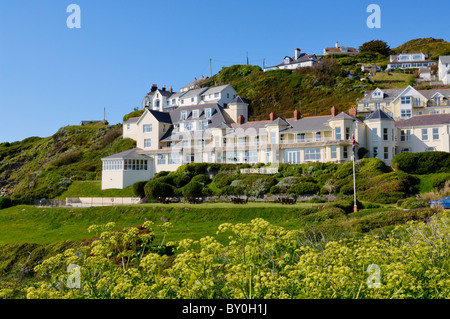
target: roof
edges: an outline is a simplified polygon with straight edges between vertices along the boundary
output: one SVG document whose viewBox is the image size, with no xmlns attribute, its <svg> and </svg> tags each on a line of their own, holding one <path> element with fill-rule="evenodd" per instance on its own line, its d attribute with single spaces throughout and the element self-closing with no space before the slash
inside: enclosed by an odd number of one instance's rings
<svg viewBox="0 0 450 319">
<path fill-rule="evenodd" d="M 380 89 L 384 94 L 384 98 L 372 98 L 372 94 L 375 90 L 367 92 L 365 96 L 358 101 L 358 103 L 367 103 L 381 101 L 385 102 L 389 102 L 395 100 L 402 92 L 406 90 L 406 88 L 401 88 L 399 89 Z M 429 100 L 434 95 L 438 92 L 444 96 L 450 99 L 450 89 L 432 89 L 428 90 L 415 90 Z"/>
<path fill-rule="evenodd" d="M 172 122 L 170 115 L 166 112 L 162 112 L 154 110 L 148 110 L 156 119 L 158 122 L 167 123 L 171 124 Z"/>
<path fill-rule="evenodd" d="M 276 125 L 281 126 L 279 125 L 285 126 L 289 126 L 289 123 L 285 120 L 279 117 L 277 117 L 277 118 L 265 125 L 268 126 L 272 125 Z"/>
<path fill-rule="evenodd" d="M 332 47 L 325 48 L 325 51 L 331 53 L 358 53 L 358 50 L 352 47 L 337 47 L 339 48 L 333 47 Z M 342 51 L 342 48 L 346 48 L 348 50 L 346 51 Z"/>
<path fill-rule="evenodd" d="M 209 88 L 198 88 L 200 89 L 195 89 L 187 91 L 186 93 L 182 95 L 182 98 L 186 98 L 195 97 L 204 93 Z"/>
<path fill-rule="evenodd" d="M 227 84 L 228 85 L 223 85 L 215 87 L 210 88 L 206 88 L 207 90 L 206 92 L 202 92 L 201 95 L 213 94 L 219 92 L 223 91 L 225 88 L 231 86 Z"/>
<path fill-rule="evenodd" d="M 441 56 L 439 57 L 439 61 L 441 61 L 443 63 L 450 63 L 450 55 L 446 56 Z"/>
<path fill-rule="evenodd" d="M 450 124 L 450 114 L 436 114 L 432 115 L 425 115 L 415 116 L 409 119 L 399 121 L 395 122 L 396 127 L 403 127 L 420 126 L 435 125 Z"/>
<path fill-rule="evenodd" d="M 123 123 L 124 124 L 128 124 L 135 123 L 141 118 L 139 117 L 131 117 L 133 118 L 129 118 L 128 120 Z"/>
<path fill-rule="evenodd" d="M 303 52 L 299 53 L 297 60 L 294 55 L 293 57 L 286 56 L 285 59 L 288 58 L 289 60 L 288 64 L 284 61 L 274 66 L 276 66 L 276 67 L 280 66 L 285 65 L 300 63 L 311 61 L 314 61 L 313 57 L 315 57 L 315 54 L 307 54 Z"/>
<path fill-rule="evenodd" d="M 249 104 L 243 100 L 239 95 L 236 95 L 234 98 L 229 104 L 236 103 L 236 104 L 239 103 Z"/>
<path fill-rule="evenodd" d="M 390 116 L 380 109 L 378 108 L 364 121 L 377 120 L 393 120 Z"/>
<path fill-rule="evenodd" d="M 137 152 L 142 150 L 138 148 L 133 148 L 135 149 L 132 149 L 119 153 L 106 157 L 102 158 L 102 160 L 117 159 L 148 159 L 148 157 L 142 154 L 141 154 Z"/>
</svg>

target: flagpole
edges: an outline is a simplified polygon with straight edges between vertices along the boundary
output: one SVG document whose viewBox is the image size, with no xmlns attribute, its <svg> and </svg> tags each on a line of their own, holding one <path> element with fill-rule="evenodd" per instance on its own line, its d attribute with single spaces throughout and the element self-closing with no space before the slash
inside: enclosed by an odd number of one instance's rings
<svg viewBox="0 0 450 319">
<path fill-rule="evenodd" d="M 355 130 L 354 130 L 352 138 L 352 144 L 353 162 L 353 178 L 354 196 L 354 212 L 357 212 L 357 208 L 356 193 L 356 187 L 355 170 L 355 149 L 356 145 L 355 138 Z"/>
</svg>

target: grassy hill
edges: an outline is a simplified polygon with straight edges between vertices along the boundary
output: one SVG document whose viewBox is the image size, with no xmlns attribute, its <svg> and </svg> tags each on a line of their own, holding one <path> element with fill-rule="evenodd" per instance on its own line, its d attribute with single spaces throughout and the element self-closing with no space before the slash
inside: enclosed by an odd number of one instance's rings
<svg viewBox="0 0 450 319">
<path fill-rule="evenodd" d="M 95 180 L 101 178 L 101 158 L 135 147 L 135 141 L 122 138 L 122 130 L 121 125 L 114 125 L 95 124 L 83 126 L 67 126 L 62 128 L 53 136 L 44 138 L 32 137 L 19 142 L 0 144 L 0 190 L 15 199 L 26 198 L 53 198 L 66 191 L 73 181 L 86 180 Z"/>
<path fill-rule="evenodd" d="M 430 38 L 420 38 L 411 40 L 395 48 L 391 49 L 391 54 L 398 54 L 404 52 L 420 52 L 424 53 L 428 55 L 430 59 L 437 60 L 440 55 L 450 55 L 450 42 L 448 42 L 443 39 L 437 39 L 429 37 Z"/>
</svg>

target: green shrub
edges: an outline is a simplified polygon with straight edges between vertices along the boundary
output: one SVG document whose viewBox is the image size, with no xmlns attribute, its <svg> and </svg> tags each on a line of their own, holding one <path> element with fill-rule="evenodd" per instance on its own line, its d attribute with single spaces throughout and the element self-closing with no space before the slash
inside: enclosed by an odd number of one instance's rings
<svg viewBox="0 0 450 319">
<path fill-rule="evenodd" d="M 191 182 L 198 182 L 204 185 L 205 186 L 210 183 L 211 183 L 211 179 L 207 176 L 203 174 L 201 174 L 194 176 L 191 180 Z"/>
<path fill-rule="evenodd" d="M 291 187 L 287 190 L 287 193 L 292 194 L 300 195 L 307 194 L 315 194 L 319 192 L 320 188 L 317 184 L 309 182 L 302 182 L 300 183 L 295 185 Z"/>
<path fill-rule="evenodd" d="M 137 182 L 132 185 L 132 188 L 134 196 L 139 196 L 137 197 L 144 198 L 145 196 L 145 188 L 144 190 L 146 183 L 147 185 L 147 181 L 139 181 L 141 182 Z"/>
<path fill-rule="evenodd" d="M 173 178 L 173 186 L 177 188 L 180 188 L 188 184 L 190 180 L 190 177 L 187 175 L 183 173 L 178 173 L 180 174 L 176 174 Z"/>
<path fill-rule="evenodd" d="M 397 201 L 396 205 L 404 209 L 414 209 L 428 207 L 428 202 L 423 200 L 420 200 L 414 197 L 411 197 Z"/>
<path fill-rule="evenodd" d="M 446 152 L 424 152 L 414 153 L 404 152 L 398 154 L 394 156 L 391 162 L 391 166 L 396 170 L 401 170 L 408 173 L 413 174 L 427 174 L 445 172 L 450 172 L 450 153 Z"/>
<path fill-rule="evenodd" d="M 183 189 L 183 195 L 186 200 L 189 200 L 195 198 L 204 196 L 202 190 L 203 192 L 204 185 L 201 183 L 197 181 L 190 181 Z"/>
<path fill-rule="evenodd" d="M 235 178 L 235 177 L 225 173 L 221 172 L 220 171 L 213 179 L 214 183 L 218 188 L 222 188 L 231 184 L 231 183 Z"/>
<path fill-rule="evenodd" d="M 291 176 L 289 176 L 284 178 L 279 182 L 277 183 L 278 189 L 279 187 L 280 192 L 285 192 L 299 182 L 299 177 Z"/>
<path fill-rule="evenodd" d="M 350 197 L 343 199 L 332 202 L 325 205 L 325 207 L 332 207 L 341 209 L 347 214 L 352 213 L 354 210 L 354 199 L 353 197 Z M 356 201 L 357 209 L 363 209 L 364 207 L 362 203 L 357 199 Z"/>
<path fill-rule="evenodd" d="M 438 190 L 444 187 L 445 183 L 450 180 L 450 173 L 440 173 L 430 177 L 430 182 L 433 188 L 437 188 Z"/>
<path fill-rule="evenodd" d="M 144 188 L 145 193 L 145 197 L 149 200 L 154 200 L 159 198 L 160 197 L 170 197 L 174 196 L 174 190 L 172 186 L 168 184 L 160 182 L 161 181 L 155 180 L 150 180 L 152 181 L 147 182 Z"/>
<path fill-rule="evenodd" d="M 309 224 L 313 224 L 322 222 L 328 219 L 332 219 L 345 216 L 345 211 L 342 209 L 338 207 L 327 207 L 322 209 L 315 213 L 310 214 L 302 218 L 303 223 Z"/>
<path fill-rule="evenodd" d="M 0 197 L 0 209 L 4 209 L 12 206 L 12 202 L 10 198 L 8 197 Z"/>
</svg>

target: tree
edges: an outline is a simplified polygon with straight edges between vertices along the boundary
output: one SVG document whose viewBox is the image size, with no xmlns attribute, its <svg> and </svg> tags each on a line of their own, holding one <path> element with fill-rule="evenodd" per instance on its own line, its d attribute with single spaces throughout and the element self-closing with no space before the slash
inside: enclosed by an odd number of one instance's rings
<svg viewBox="0 0 450 319">
<path fill-rule="evenodd" d="M 154 200 L 159 198 L 160 197 L 170 197 L 174 196 L 174 191 L 172 186 L 166 183 L 163 183 L 157 180 L 152 180 L 148 182 L 147 183 L 144 188 L 146 198 L 150 200 Z"/>
<path fill-rule="evenodd" d="M 387 43 L 381 40 L 371 40 L 373 41 L 366 42 L 362 44 L 359 48 L 360 53 L 366 52 L 371 53 L 379 53 L 387 57 L 390 53 L 390 48 L 387 44 Z"/>
</svg>

